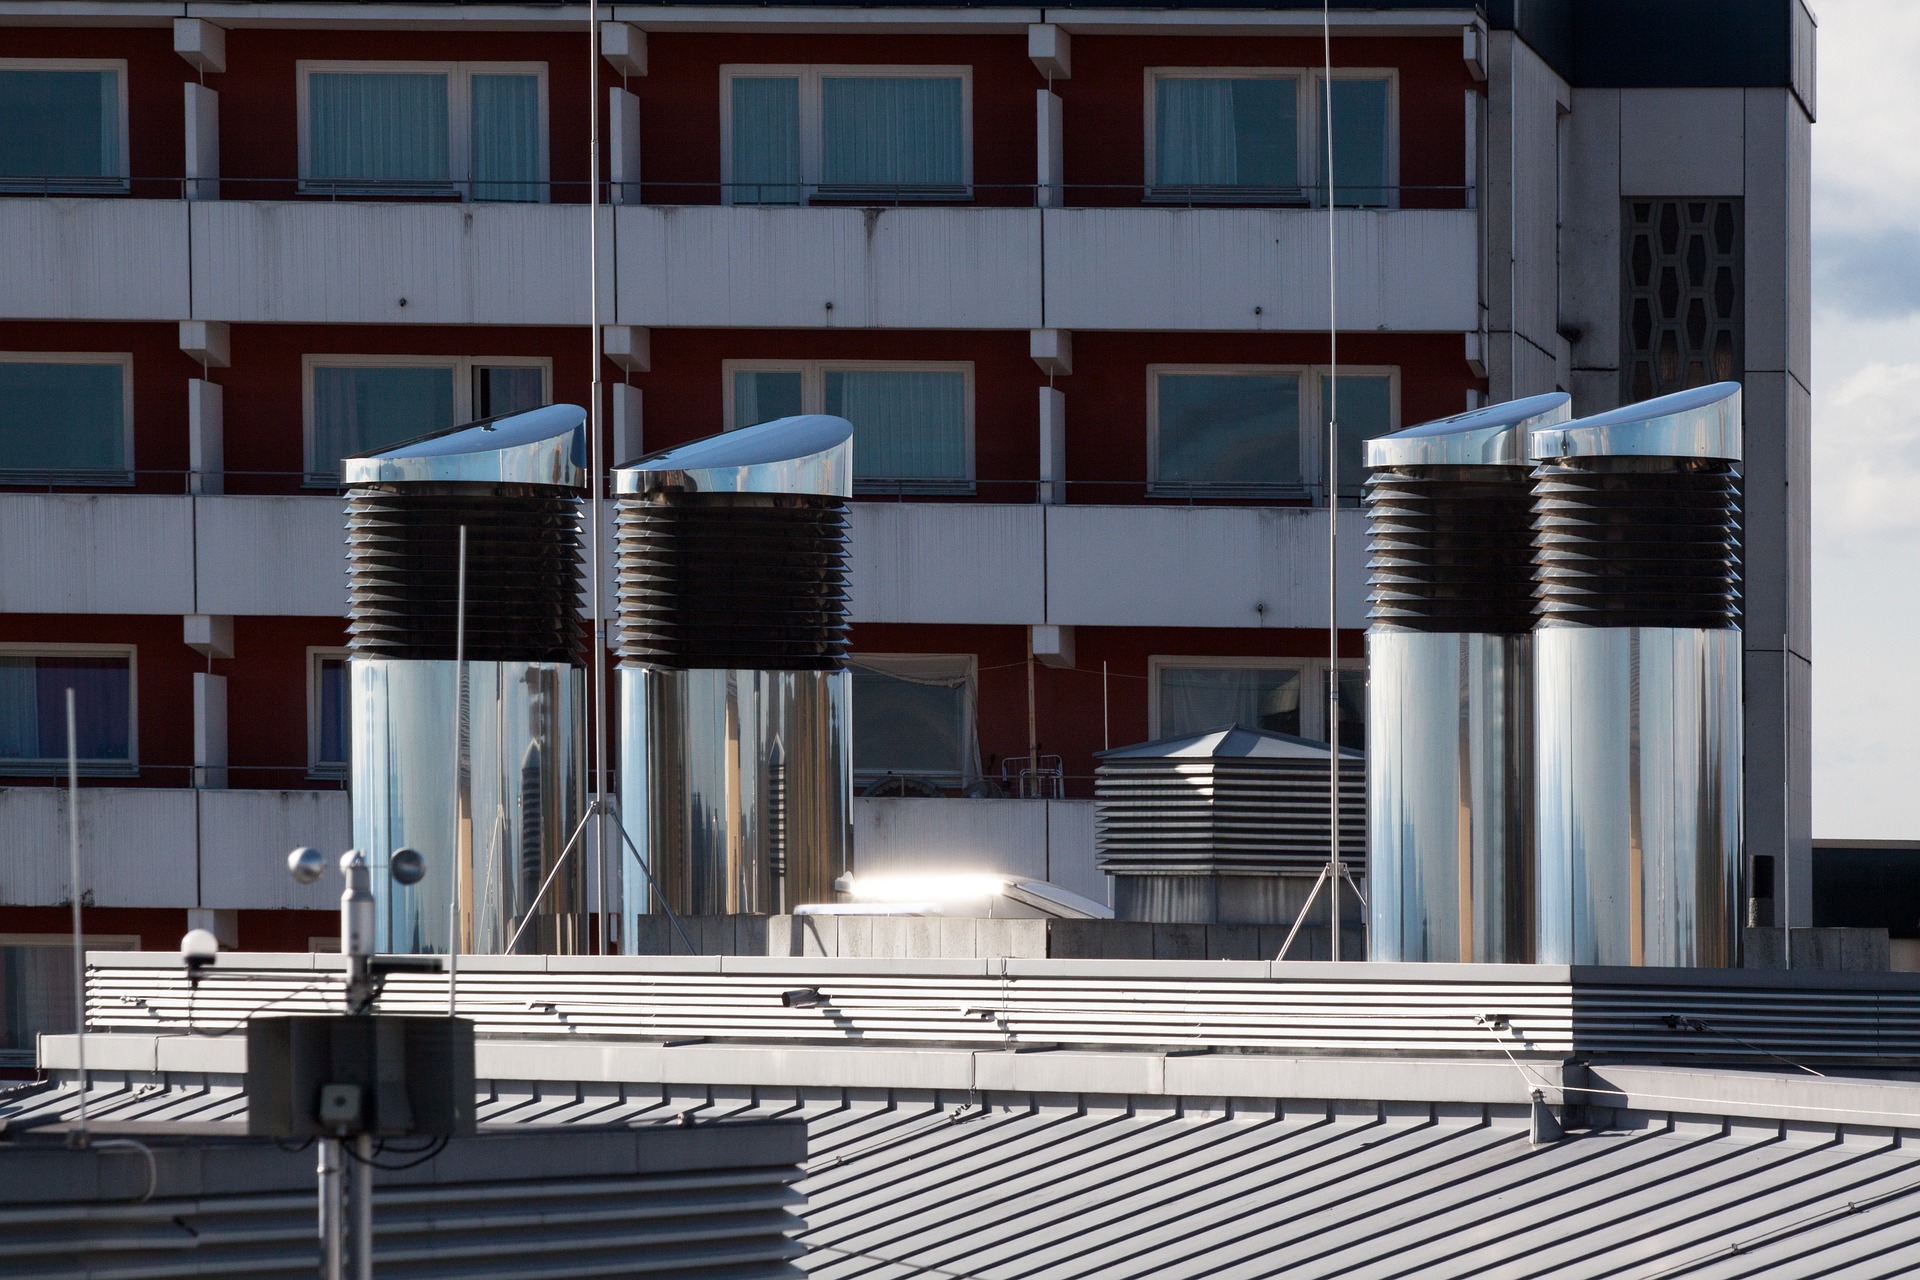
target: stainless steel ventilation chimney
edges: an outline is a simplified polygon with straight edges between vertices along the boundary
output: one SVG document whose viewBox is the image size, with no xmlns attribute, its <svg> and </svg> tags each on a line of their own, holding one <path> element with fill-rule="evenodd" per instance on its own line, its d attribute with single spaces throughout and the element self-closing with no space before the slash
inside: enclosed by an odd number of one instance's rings
<svg viewBox="0 0 1920 1280">
<path fill-rule="evenodd" d="M 1738 464 L 1742 446 L 1740 385 L 1721 382 L 1532 433 L 1540 611 L 1535 637 L 1537 814 L 1539 851 L 1538 956 L 1543 963 L 1728 967 L 1737 963 L 1738 889 L 1743 769 Z"/>
<path fill-rule="evenodd" d="M 1526 962 L 1532 959 L 1534 910 L 1531 660 L 1534 590 L 1529 430 L 1569 420 L 1570 396 L 1554 393 L 1483 408 L 1368 441 L 1371 609 L 1368 647 L 1369 954 L 1376 961 Z"/>
<path fill-rule="evenodd" d="M 845 667 L 847 594 L 846 533 L 853 458 L 852 425 L 842 418 L 812 415 L 778 420 L 708 438 L 617 468 L 621 822 L 675 913 L 772 913 L 833 899 L 833 879 L 849 870 L 851 842 L 851 678 Z M 642 874 L 624 876 L 625 936 L 634 937 L 635 916 L 658 909 Z"/>
<path fill-rule="evenodd" d="M 1096 863 L 1114 879 L 1114 914 L 1117 919 L 1175 923 L 1287 924 L 1296 918 L 1329 854 L 1330 830 L 1327 801 L 1328 744 L 1237 724 L 1199 734 L 1099 752 L 1096 774 Z M 1341 752 L 1342 853 L 1357 859 L 1364 845 L 1365 800 L 1362 752 L 1344 747 Z M 1357 915 L 1346 923 L 1357 930 Z"/>
<path fill-rule="evenodd" d="M 352 813 L 355 845 L 371 858 L 378 905 L 377 948 L 384 952 L 504 952 L 581 819 L 584 703 L 581 633 L 579 538 L 580 498 L 588 482 L 583 409 L 561 405 L 471 424 L 345 463 L 348 521 Z M 517 948 L 523 952 L 568 953 L 587 949 L 586 859 L 575 853 L 547 892 Z M 387 858 L 402 846 L 422 852 L 428 873 L 416 886 L 397 886 L 387 873 Z M 459 541 L 466 527 L 464 635 L 459 634 Z"/>
</svg>

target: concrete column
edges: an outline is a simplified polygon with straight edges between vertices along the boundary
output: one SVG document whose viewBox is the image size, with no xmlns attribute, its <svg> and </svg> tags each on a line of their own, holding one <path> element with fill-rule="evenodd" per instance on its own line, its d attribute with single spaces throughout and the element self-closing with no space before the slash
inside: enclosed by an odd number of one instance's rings
<svg viewBox="0 0 1920 1280">
<path fill-rule="evenodd" d="M 1049 90 L 1037 90 L 1036 94 L 1037 116 L 1037 143 L 1036 204 L 1041 208 L 1059 207 L 1064 204 L 1063 142 L 1062 100 Z"/>
<path fill-rule="evenodd" d="M 1065 448 L 1065 394 L 1051 386 L 1039 389 L 1039 501 L 1050 504 L 1064 503 L 1067 499 Z"/>
<path fill-rule="evenodd" d="M 639 98 L 618 86 L 609 90 L 609 138 L 611 201 L 615 206 L 641 203 L 641 159 L 639 121 Z"/>
<path fill-rule="evenodd" d="M 225 677 L 197 671 L 193 676 L 194 755 L 194 786 L 198 789 L 225 789 L 228 785 L 227 692 Z"/>
<path fill-rule="evenodd" d="M 220 157 L 219 140 L 219 96 L 217 92 L 197 83 L 185 84 L 185 197 L 189 200 L 214 200 L 219 198 Z"/>
<path fill-rule="evenodd" d="M 633 460 L 645 453 L 643 439 L 642 393 L 639 388 L 623 383 L 612 384 L 612 434 L 615 466 Z"/>
<path fill-rule="evenodd" d="M 198 378 L 189 380 L 189 489 L 194 494 L 218 495 L 224 492 L 223 390 L 219 384 Z"/>
</svg>

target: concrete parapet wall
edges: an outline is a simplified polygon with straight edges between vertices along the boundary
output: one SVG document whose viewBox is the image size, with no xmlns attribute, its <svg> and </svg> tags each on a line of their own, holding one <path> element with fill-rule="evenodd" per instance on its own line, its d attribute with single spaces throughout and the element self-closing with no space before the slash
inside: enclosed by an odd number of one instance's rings
<svg viewBox="0 0 1920 1280">
<path fill-rule="evenodd" d="M 681 917 L 678 930 L 666 916 L 643 917 L 631 949 L 637 955 L 682 955 L 809 956 L 863 958 L 931 958 L 1269 960 L 1277 957 L 1288 931 L 1287 926 L 1174 924 L 1103 920 L 994 919 L 888 916 L 758 916 L 736 915 Z M 1302 928 L 1288 958 L 1302 960 L 1330 959 L 1330 940 L 1327 928 Z M 1343 955 L 1350 960 L 1365 958 L 1364 932 L 1351 926 L 1343 932 Z"/>
</svg>

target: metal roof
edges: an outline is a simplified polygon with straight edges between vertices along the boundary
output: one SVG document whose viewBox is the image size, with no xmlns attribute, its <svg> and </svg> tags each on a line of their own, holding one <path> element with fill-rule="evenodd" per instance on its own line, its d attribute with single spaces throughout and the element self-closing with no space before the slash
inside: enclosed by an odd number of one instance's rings
<svg viewBox="0 0 1920 1280">
<path fill-rule="evenodd" d="M 1318 760 L 1324 765 L 1330 750 L 1328 744 L 1299 736 L 1236 724 L 1232 724 L 1200 733 L 1116 748 L 1097 753 L 1095 758 L 1105 762 L 1174 759 L 1289 759 Z M 1341 748 L 1343 758 L 1364 759 L 1364 752 L 1349 748 Z"/>
</svg>

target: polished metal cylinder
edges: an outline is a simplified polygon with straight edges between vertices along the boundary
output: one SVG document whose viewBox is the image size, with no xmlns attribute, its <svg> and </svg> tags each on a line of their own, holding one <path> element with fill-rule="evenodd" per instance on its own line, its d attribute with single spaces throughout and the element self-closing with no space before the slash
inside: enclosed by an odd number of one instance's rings
<svg viewBox="0 0 1920 1280">
<path fill-rule="evenodd" d="M 661 898 L 677 914 L 773 914 L 832 899 L 834 880 L 851 869 L 851 674 L 846 671 L 787 671 L 744 669 L 671 669 L 628 665 L 620 668 L 619 703 L 622 821 L 648 866 L 625 860 L 622 890 L 628 920 L 660 909 Z M 658 896 L 649 890 L 648 873 L 656 877 Z"/>
<path fill-rule="evenodd" d="M 351 773 L 355 846 L 369 852 L 377 900 L 376 943 L 381 953 L 446 953 L 456 940 L 462 953 L 499 954 L 519 931 L 518 953 L 581 953 L 588 947 L 587 856 L 577 843 L 561 867 L 560 858 L 584 815 L 584 669 L 568 663 L 467 662 L 433 661 L 355 657 L 348 662 L 353 726 Z M 427 874 L 413 887 L 393 883 L 387 867 L 391 853 L 405 846 L 422 852 Z M 552 881 L 524 931 L 521 926 L 549 877 Z"/>
<path fill-rule="evenodd" d="M 619 615 L 619 715 L 622 937 L 637 937 L 640 917 L 666 908 L 676 914 L 768 914 L 832 900 L 835 879 L 851 869 L 851 677 L 847 667 L 847 498 L 851 490 L 852 424 L 841 418 L 813 415 L 769 422 L 694 442 L 617 469 L 617 588 Z"/>
<path fill-rule="evenodd" d="M 1538 851 L 1538 959 L 1546 963 L 1717 967 L 1738 965 L 1743 768 L 1739 520 L 1740 387 L 1730 383 L 1694 389 L 1532 433 L 1541 620 L 1534 634 Z"/>
<path fill-rule="evenodd" d="M 1534 958 L 1534 868 L 1531 631 L 1534 609 L 1532 508 L 1527 443 L 1530 429 L 1568 420 L 1571 398 L 1557 393 L 1491 406 L 1368 441 L 1371 607 L 1368 640 L 1368 805 L 1369 957 L 1375 961 L 1528 962 Z"/>
</svg>

